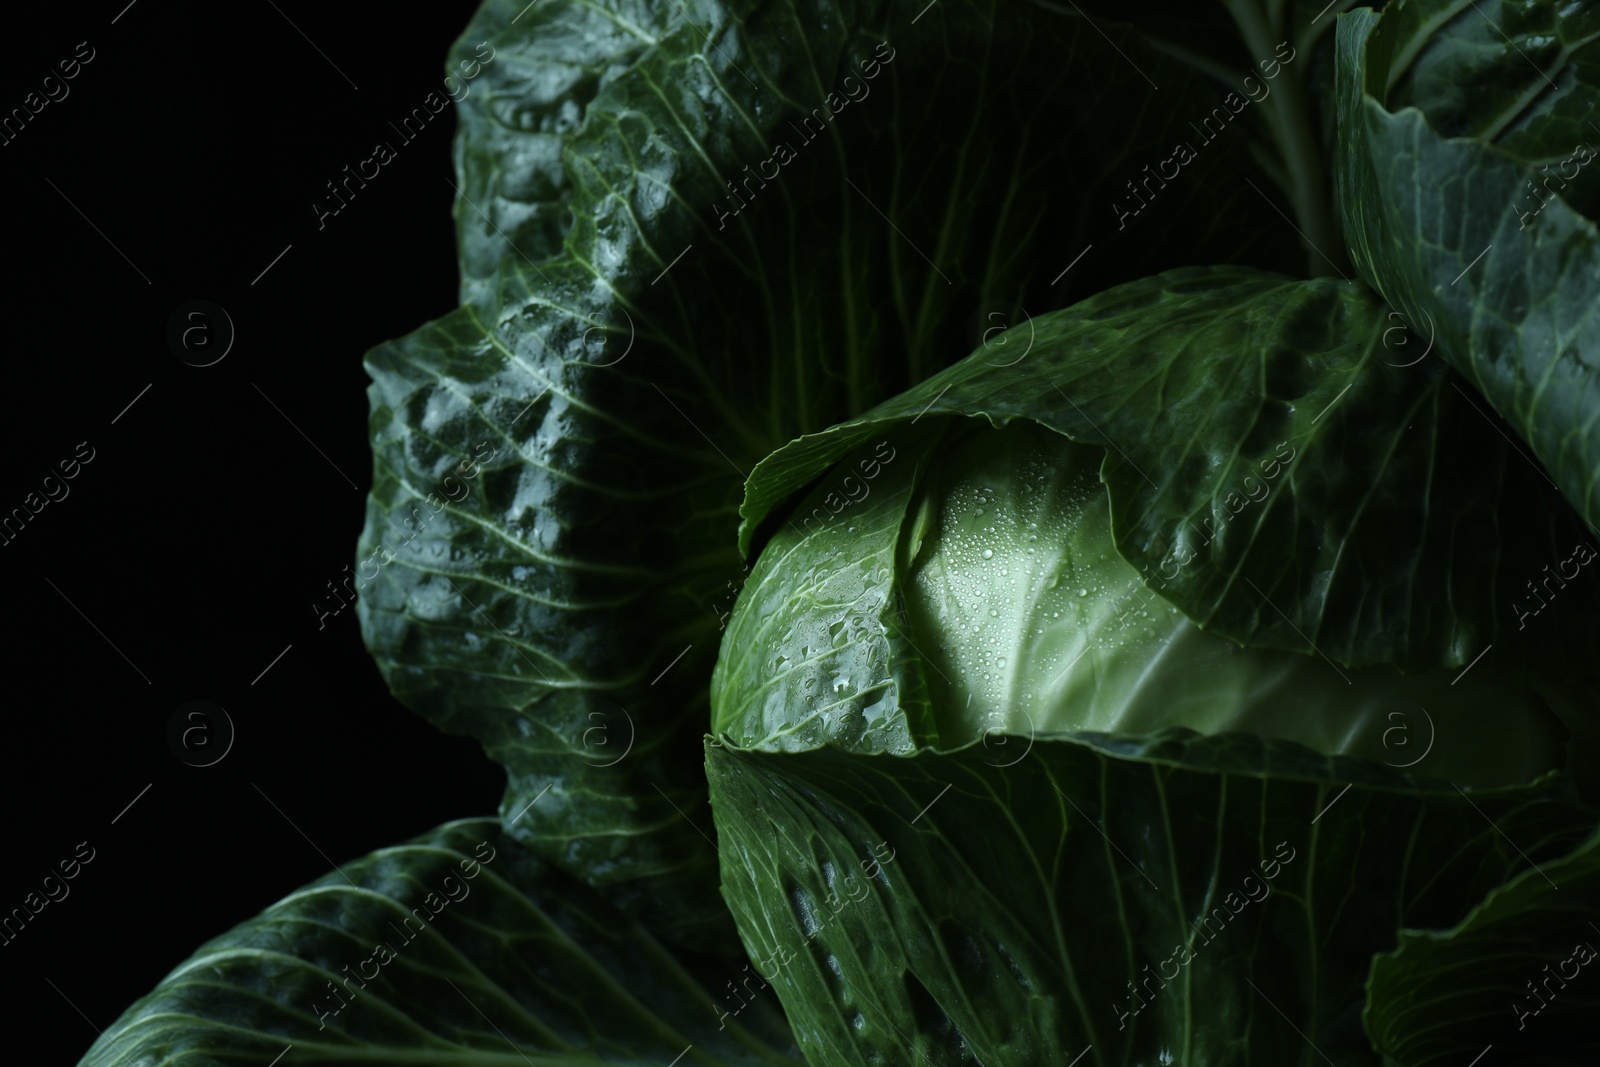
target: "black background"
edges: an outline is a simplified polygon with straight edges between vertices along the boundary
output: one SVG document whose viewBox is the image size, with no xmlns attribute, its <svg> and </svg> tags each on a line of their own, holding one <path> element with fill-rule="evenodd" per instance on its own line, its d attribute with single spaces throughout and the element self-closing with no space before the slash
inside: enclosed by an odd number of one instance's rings
<svg viewBox="0 0 1600 1067">
<path fill-rule="evenodd" d="M 1 913 L 8 914 L 85 841 L 95 858 L 1 950 L 9 1010 L 60 1063 L 74 1062 L 119 1014 L 199 945 L 342 862 L 449 820 L 496 810 L 504 776 L 473 741 L 445 736 L 393 700 L 362 645 L 352 607 L 320 623 L 311 605 L 353 560 L 371 474 L 363 352 L 456 306 L 450 150 L 453 105 L 408 144 L 388 127 L 442 86 L 445 55 L 476 7 L 470 1 L 404 8 L 257 0 L 235 5 L 115 0 L 9 15 L 0 111 L 7 114 L 86 41 L 94 56 L 0 153 L 8 199 L 7 390 L 0 514 L 10 514 L 85 441 L 95 456 L 9 543 L 0 545 L 8 623 Z M 231 751 L 209 768 L 185 765 L 167 744 L 168 719 L 190 699 L 219 704 L 237 729 Z M 193 299 L 221 305 L 237 334 L 222 362 L 201 369 L 181 362 L 167 342 L 169 318 Z M 398 156 L 320 231 L 311 206 L 328 180 L 367 157 L 380 139 Z"/>
</svg>

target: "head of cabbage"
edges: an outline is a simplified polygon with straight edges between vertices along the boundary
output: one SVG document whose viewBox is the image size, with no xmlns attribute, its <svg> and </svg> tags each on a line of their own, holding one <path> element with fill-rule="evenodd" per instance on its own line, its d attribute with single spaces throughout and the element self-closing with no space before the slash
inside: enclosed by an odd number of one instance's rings
<svg viewBox="0 0 1600 1067">
<path fill-rule="evenodd" d="M 1101 466 L 1119 458 L 1022 419 L 996 429 L 983 419 L 941 418 L 891 429 L 828 471 L 774 531 L 755 563 L 729 622 L 712 682 L 713 732 L 742 747 L 793 752 L 831 744 L 857 753 L 902 753 L 1087 732 L 1138 736 L 1180 726 L 1206 735 L 1238 731 L 1301 744 L 1324 754 L 1357 756 L 1470 787 L 1524 783 L 1562 764 L 1565 732 L 1537 694 L 1487 671 L 1431 670 L 1406 675 L 1387 665 L 1348 668 L 1318 655 L 1241 645 L 1202 628 L 1162 597 L 1163 577 L 1134 569 L 1116 550 Z M 1260 612 L 1276 610 L 1262 594 Z"/>
</svg>

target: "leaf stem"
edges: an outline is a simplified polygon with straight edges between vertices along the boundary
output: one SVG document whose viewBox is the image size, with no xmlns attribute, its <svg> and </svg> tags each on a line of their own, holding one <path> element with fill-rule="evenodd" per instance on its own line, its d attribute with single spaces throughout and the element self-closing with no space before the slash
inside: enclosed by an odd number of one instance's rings
<svg viewBox="0 0 1600 1067">
<path fill-rule="evenodd" d="M 1288 197 L 1301 234 L 1307 244 L 1308 272 L 1311 277 L 1343 275 L 1348 267 L 1341 230 L 1334 216 L 1329 182 L 1308 105 L 1303 72 L 1310 71 L 1309 61 L 1284 71 L 1288 77 L 1277 90 L 1262 101 L 1263 114 L 1283 161 L 1281 186 Z M 1265 57 L 1276 54 L 1272 42 L 1271 19 L 1258 0 L 1223 0 L 1251 54 Z M 1295 50 L 1285 68 L 1301 55 Z"/>
</svg>

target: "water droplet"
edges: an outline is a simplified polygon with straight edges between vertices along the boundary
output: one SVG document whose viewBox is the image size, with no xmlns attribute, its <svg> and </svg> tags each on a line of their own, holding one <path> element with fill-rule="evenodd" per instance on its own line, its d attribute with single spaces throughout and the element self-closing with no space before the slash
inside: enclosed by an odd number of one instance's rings
<svg viewBox="0 0 1600 1067">
<path fill-rule="evenodd" d="M 1080 588 L 1078 591 L 1078 595 L 1081 597 L 1086 597 L 1089 592 L 1087 588 Z"/>
<path fill-rule="evenodd" d="M 994 554 L 992 549 L 985 549 L 982 553 L 982 558 L 987 559 L 985 560 L 992 558 Z"/>
<path fill-rule="evenodd" d="M 997 609 L 991 609 L 990 613 L 991 617 L 998 617 L 999 613 Z"/>
</svg>

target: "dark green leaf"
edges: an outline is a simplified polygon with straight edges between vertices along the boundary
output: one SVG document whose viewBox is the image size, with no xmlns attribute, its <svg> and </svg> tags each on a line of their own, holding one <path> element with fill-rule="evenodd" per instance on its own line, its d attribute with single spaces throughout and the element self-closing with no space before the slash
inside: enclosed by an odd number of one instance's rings
<svg viewBox="0 0 1600 1067">
<path fill-rule="evenodd" d="M 856 420 L 794 442 L 757 466 L 743 507 L 745 546 L 768 513 L 848 451 L 905 423 L 948 414 L 981 415 L 997 426 L 1022 417 L 1102 449 L 1117 548 L 1155 590 L 1203 626 L 1247 644 L 1315 654 L 1349 665 L 1392 663 L 1406 670 L 1466 665 L 1492 644 L 1504 663 L 1593 644 L 1597 601 L 1593 581 L 1563 592 L 1535 642 L 1526 639 L 1529 613 L 1541 610 L 1522 588 L 1571 555 L 1584 531 L 1554 492 L 1524 477 L 1514 445 L 1486 424 L 1454 374 L 1434 360 L 1407 366 L 1416 342 L 1363 286 L 1326 280 L 1293 281 L 1240 267 L 1178 270 L 1106 291 L 1061 312 L 1037 318 L 1026 356 L 1003 362 L 984 350 Z"/>
<path fill-rule="evenodd" d="M 1208 738 L 1179 729 L 1145 739 L 1086 735 L 1028 740 L 911 757 L 850 755 L 831 748 L 804 753 L 757 753 L 711 744 L 708 759 L 727 895 L 756 968 L 774 982 L 809 1061 L 833 1065 L 1066 1064 L 1082 1054 L 1081 1064 L 1365 1065 L 1375 1063 L 1361 1021 L 1372 954 L 1394 948 L 1399 927 L 1448 928 L 1509 877 L 1562 855 L 1587 837 L 1594 823 L 1558 779 L 1519 789 L 1471 792 L 1423 783 L 1364 761 L 1320 758 L 1303 748 L 1239 734 Z"/>
<path fill-rule="evenodd" d="M 1542 1066 L 1594 1061 L 1600 1053 L 1600 1033 L 1593 1024 L 1600 1007 L 1600 978 L 1593 960 L 1600 951 L 1600 836 L 1598 832 L 1573 853 L 1542 862 L 1494 892 L 1460 924 L 1449 930 L 1403 931 L 1398 948 L 1374 959 L 1365 1022 L 1377 1048 L 1393 1062 L 1413 1067 L 1466 1063 L 1492 1046 L 1499 1061 Z"/>
<path fill-rule="evenodd" d="M 1066 13 L 994 0 L 946 0 L 922 13 L 882 2 L 803 10 L 794 5 L 495 0 L 482 10 L 456 51 L 457 62 L 492 47 L 462 104 L 460 228 L 466 307 L 370 354 L 374 486 L 360 547 L 362 633 L 395 694 L 445 728 L 478 737 L 509 772 L 503 815 L 515 834 L 674 938 L 716 937 L 719 916 L 700 906 L 715 884 L 692 820 L 704 820 L 705 785 L 696 751 L 718 631 L 742 576 L 734 540 L 741 483 L 757 460 L 787 440 L 857 413 L 987 342 L 996 346 L 1026 328 L 1028 316 L 1096 286 L 1198 258 L 1282 266 L 1297 258 L 1289 231 L 1255 226 L 1270 182 L 1243 153 L 1210 146 L 1133 218 L 1124 188 L 1184 137 L 1198 77 L 1146 49 L 1132 34 Z M 478 454 L 470 481 L 450 471 Z"/>
<path fill-rule="evenodd" d="M 1461 372 L 1526 443 L 1520 476 L 1556 484 L 1591 524 L 1600 518 L 1600 329 L 1594 311 L 1600 304 L 1600 245 L 1593 214 L 1600 201 L 1600 166 L 1593 162 L 1600 135 L 1591 113 L 1599 100 L 1600 8 L 1584 3 L 1425 1 L 1391 5 L 1381 18 L 1362 10 L 1341 18 L 1339 29 L 1339 193 L 1349 251 L 1361 273 L 1441 357 Z"/>
<path fill-rule="evenodd" d="M 81 1061 L 81 1067 L 222 1067 L 271 1064 L 322 1065 L 425 1063 L 442 1067 L 601 1067 L 605 1065 L 759 1065 L 799 1067 L 783 1016 L 771 995 L 757 996 L 733 1018 L 723 1020 L 723 984 L 750 979 L 743 959 L 677 955 L 584 886 L 542 863 L 503 833 L 496 819 L 452 822 L 415 840 L 356 860 L 294 893 L 198 950 L 110 1027 Z"/>
</svg>

